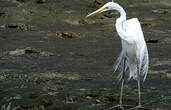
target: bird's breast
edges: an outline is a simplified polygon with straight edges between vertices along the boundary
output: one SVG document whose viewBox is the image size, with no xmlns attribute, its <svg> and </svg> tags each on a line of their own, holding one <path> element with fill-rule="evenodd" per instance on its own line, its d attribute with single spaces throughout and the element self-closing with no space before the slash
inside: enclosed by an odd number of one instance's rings
<svg viewBox="0 0 171 110">
<path fill-rule="evenodd" d="M 129 56 L 132 60 L 132 58 L 136 58 L 136 45 L 132 44 L 129 43 L 123 40 L 122 41 L 122 48 L 124 51 L 125 55 L 128 59 Z"/>
</svg>

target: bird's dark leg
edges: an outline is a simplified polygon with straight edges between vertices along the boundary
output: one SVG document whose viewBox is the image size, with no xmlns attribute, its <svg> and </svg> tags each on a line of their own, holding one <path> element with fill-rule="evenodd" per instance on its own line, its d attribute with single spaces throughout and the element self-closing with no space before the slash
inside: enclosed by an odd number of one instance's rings
<svg viewBox="0 0 171 110">
<path fill-rule="evenodd" d="M 137 71 L 138 69 L 137 76 L 137 80 L 138 84 L 137 82 L 138 86 L 137 84 L 138 88 L 138 96 L 139 102 L 138 103 L 138 107 L 141 107 L 141 95 L 140 86 L 141 88 L 140 83 L 140 76 L 141 78 L 140 74 L 141 70 L 140 71 L 141 67 L 139 67 L 139 62 L 138 58 L 139 60 L 139 55 L 137 53 Z"/>
<path fill-rule="evenodd" d="M 121 86 L 120 94 L 120 98 L 119 105 L 122 105 L 122 101 L 123 89 L 124 79 L 122 79 Z"/>
<path fill-rule="evenodd" d="M 120 96 L 119 104 L 115 106 L 111 107 L 108 109 L 106 110 L 115 110 L 117 108 L 121 110 L 124 110 L 124 107 L 131 107 L 128 105 L 123 105 L 122 101 L 123 91 L 124 80 L 125 74 L 126 68 L 125 70 L 126 66 L 125 68 L 126 59 L 124 59 L 124 60 L 123 64 L 124 62 L 123 69 L 123 73 L 121 77 L 121 83 Z"/>
<path fill-rule="evenodd" d="M 120 97 L 119 104 L 115 106 L 111 107 L 108 109 L 106 110 L 115 110 L 115 108 L 119 108 L 120 110 L 124 110 L 122 102 L 123 89 L 124 79 L 122 78 L 121 86 L 120 93 Z"/>
<path fill-rule="evenodd" d="M 139 101 L 138 106 L 141 107 L 141 97 L 140 84 L 140 79 L 138 79 L 138 93 Z"/>
<path fill-rule="evenodd" d="M 139 101 L 138 102 L 138 106 L 134 107 L 128 110 L 139 110 L 137 109 L 146 110 L 150 110 L 141 106 L 141 95 L 140 86 L 141 88 L 140 81 L 140 72 L 139 67 L 138 63 L 139 64 L 137 59 L 137 69 L 138 71 L 137 75 L 137 79 L 138 93 L 138 97 Z"/>
<path fill-rule="evenodd" d="M 138 109 L 143 110 L 150 110 L 147 108 L 145 108 L 141 106 L 141 97 L 140 84 L 140 79 L 138 79 L 138 97 L 139 99 L 138 106 L 134 107 L 130 109 L 127 110 L 140 110 Z"/>
</svg>

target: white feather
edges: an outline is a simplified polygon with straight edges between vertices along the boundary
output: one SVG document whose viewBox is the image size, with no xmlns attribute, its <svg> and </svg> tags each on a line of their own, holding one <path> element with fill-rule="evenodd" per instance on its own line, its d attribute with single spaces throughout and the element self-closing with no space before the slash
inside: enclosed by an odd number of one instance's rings
<svg viewBox="0 0 171 110">
<path fill-rule="evenodd" d="M 123 64 L 124 56 L 126 59 L 125 67 L 129 69 L 129 79 L 133 78 L 133 79 L 137 80 L 138 77 L 138 73 L 139 75 L 144 77 L 144 81 L 145 80 L 148 70 L 149 61 L 147 47 L 144 38 L 141 28 L 140 23 L 137 18 L 133 18 L 131 19 L 127 20 L 123 23 L 124 31 L 125 29 L 125 34 L 120 33 L 122 45 L 122 50 L 120 55 L 117 60 L 115 64 L 115 66 L 114 73 L 119 67 L 120 69 L 120 79 L 122 79 L 123 75 L 123 71 L 121 71 L 125 69 L 122 68 Z M 124 39 L 121 38 L 124 37 Z M 117 31 L 119 31 L 118 29 Z M 117 28 L 117 25 L 116 26 Z M 125 35 L 127 36 L 124 36 Z"/>
</svg>

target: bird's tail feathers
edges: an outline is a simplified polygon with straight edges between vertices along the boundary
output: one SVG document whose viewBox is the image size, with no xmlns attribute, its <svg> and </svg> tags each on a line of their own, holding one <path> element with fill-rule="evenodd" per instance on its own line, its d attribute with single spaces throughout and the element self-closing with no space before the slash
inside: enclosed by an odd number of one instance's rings
<svg viewBox="0 0 171 110">
<path fill-rule="evenodd" d="M 147 48 L 146 49 L 145 54 L 143 59 L 142 66 L 142 74 L 144 77 L 143 81 L 145 81 L 148 71 L 149 62 L 149 58 Z"/>
<path fill-rule="evenodd" d="M 144 76 L 143 81 L 145 81 L 148 71 L 149 62 L 149 58 L 147 48 L 145 48 L 145 49 L 142 54 L 143 54 L 141 60 L 139 64 L 140 64 L 139 69 L 139 73 L 143 78 Z"/>
<path fill-rule="evenodd" d="M 124 78 L 125 74 L 124 70 L 125 72 L 127 70 L 127 66 L 126 61 L 123 60 L 125 60 L 124 57 L 124 51 L 122 50 L 119 56 L 114 64 L 114 74 L 117 70 L 121 73 L 118 75 L 118 79 L 120 80 Z"/>
<path fill-rule="evenodd" d="M 129 72 L 129 78 L 128 79 L 134 78 L 132 79 L 137 80 L 138 77 L 137 72 L 137 65 L 135 64 L 133 64 L 129 66 L 129 70 L 130 74 Z"/>
</svg>

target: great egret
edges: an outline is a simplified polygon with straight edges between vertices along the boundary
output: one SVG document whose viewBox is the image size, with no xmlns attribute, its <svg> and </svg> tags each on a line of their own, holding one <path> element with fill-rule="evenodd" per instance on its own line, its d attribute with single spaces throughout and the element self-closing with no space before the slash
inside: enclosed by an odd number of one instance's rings
<svg viewBox="0 0 171 110">
<path fill-rule="evenodd" d="M 122 100 L 122 96 L 123 86 L 125 78 L 125 73 L 128 72 L 128 79 L 130 79 L 132 78 L 138 82 L 138 93 L 139 101 L 138 106 L 134 107 L 133 109 L 143 108 L 141 106 L 141 101 L 140 84 L 140 80 L 143 76 L 143 80 L 145 80 L 147 75 L 149 62 L 148 50 L 147 49 L 146 42 L 145 42 L 143 34 L 139 20 L 136 18 L 134 18 L 126 20 L 126 13 L 124 9 L 118 4 L 112 1 L 107 3 L 102 7 L 86 16 L 87 17 L 89 17 L 95 14 L 108 11 L 111 10 L 115 10 L 119 12 L 120 13 L 120 17 L 116 20 L 116 22 L 115 26 L 118 33 L 121 39 L 122 49 L 122 50 L 119 57 L 117 59 L 114 66 L 114 73 L 117 69 L 121 71 L 120 72 L 119 77 L 121 81 L 121 85 L 120 100 L 118 105 L 111 108 L 112 109 L 116 107 L 121 107 L 119 108 L 123 109 Z"/>
</svg>

